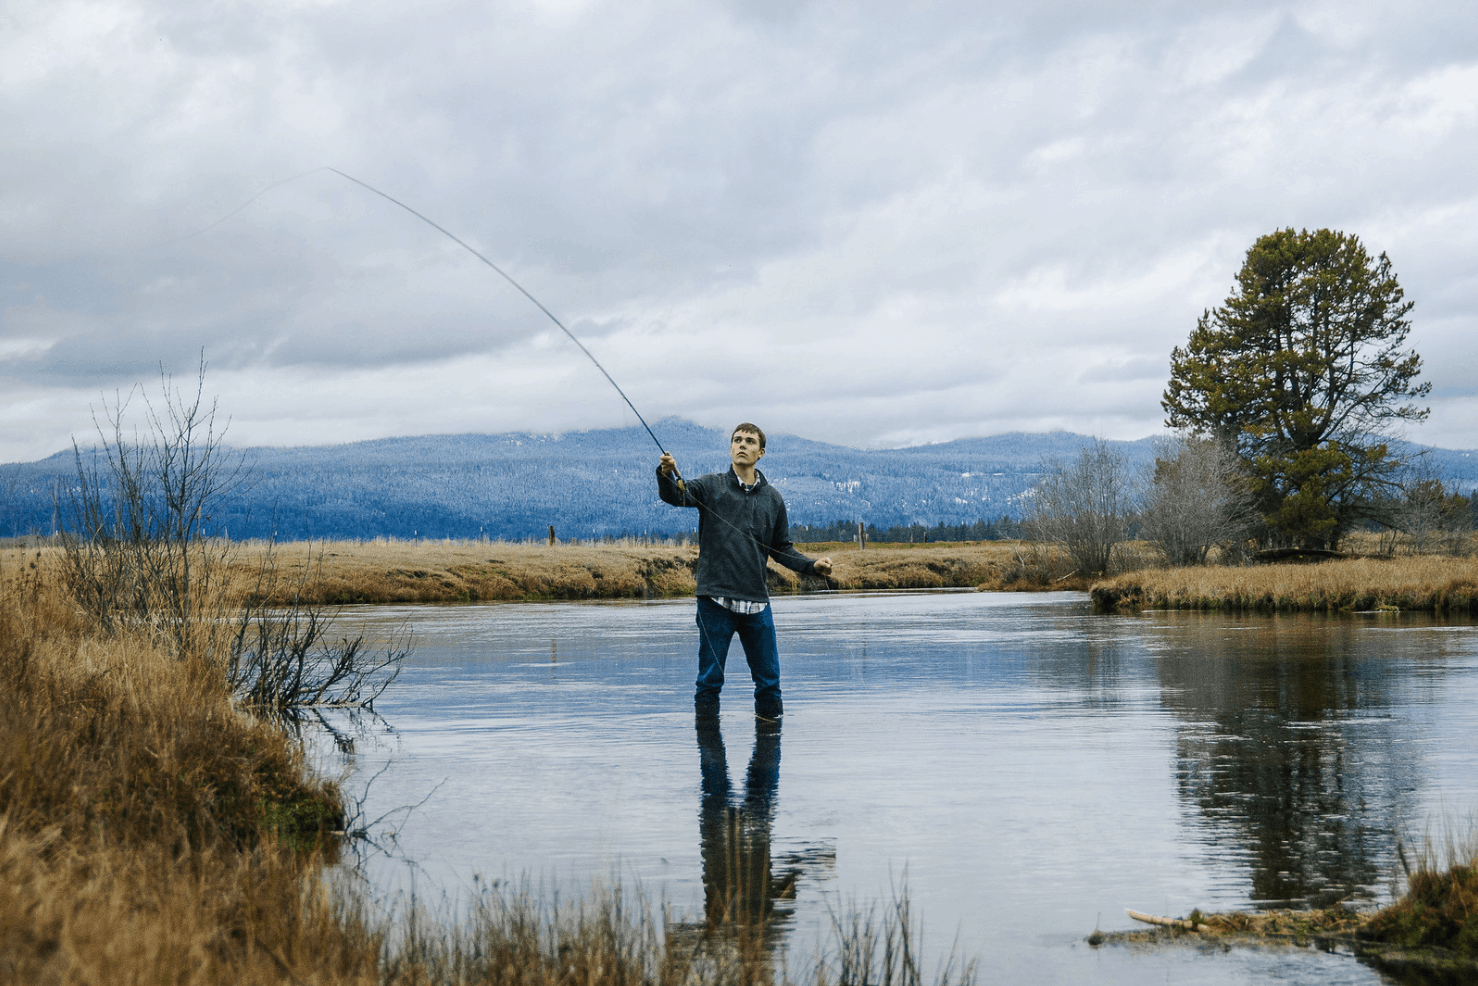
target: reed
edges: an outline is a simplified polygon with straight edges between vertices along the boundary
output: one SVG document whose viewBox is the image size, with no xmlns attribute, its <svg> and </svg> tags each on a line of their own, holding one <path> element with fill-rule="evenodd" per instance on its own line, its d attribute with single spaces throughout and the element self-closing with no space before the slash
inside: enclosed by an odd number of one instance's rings
<svg viewBox="0 0 1478 986">
<path fill-rule="evenodd" d="M 1101 610 L 1155 608 L 1272 612 L 1406 610 L 1467 614 L 1478 610 L 1478 559 L 1441 556 L 1408 556 L 1388 559 L 1361 558 L 1328 561 L 1315 564 L 1279 564 L 1250 567 L 1199 567 L 1146 569 L 1095 583 L 1090 590 L 1095 606 Z"/>
</svg>

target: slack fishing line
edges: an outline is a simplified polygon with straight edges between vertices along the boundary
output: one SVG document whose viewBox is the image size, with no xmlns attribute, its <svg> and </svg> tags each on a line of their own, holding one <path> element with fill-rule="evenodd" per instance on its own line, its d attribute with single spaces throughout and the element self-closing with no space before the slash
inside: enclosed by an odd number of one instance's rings
<svg viewBox="0 0 1478 986">
<path fill-rule="evenodd" d="M 240 212 L 272 190 L 323 170 L 331 172 L 386 200 L 427 224 L 457 244 L 500 276 L 533 304 L 574 343 L 607 380 L 638 419 L 659 450 L 666 456 L 667 451 L 629 397 L 595 356 L 556 315 L 512 276 L 469 244 L 437 222 L 399 199 L 362 180 L 331 166 L 323 166 L 271 184 L 229 213 L 208 226 L 166 243 L 172 243 L 191 238 L 214 228 Z M 689 495 L 680 471 L 674 466 L 677 487 L 697 508 L 765 547 L 752 533 L 743 530 L 715 512 L 705 504 Z M 823 576 L 830 586 L 831 577 Z"/>
<path fill-rule="evenodd" d="M 405 203 L 372 185 L 331 166 L 325 166 L 325 170 L 330 171 L 392 203 L 426 223 L 456 243 L 498 274 L 521 293 L 553 322 L 592 362 L 627 404 L 662 453 L 667 454 L 662 444 L 625 392 L 591 352 L 558 317 L 509 274 L 481 253 L 441 225 Z M 675 465 L 676 486 L 694 505 L 762 547 L 767 548 L 758 538 L 729 521 L 695 498 L 687 495 L 686 484 Z M 823 576 L 830 587 L 831 578 Z"/>
<path fill-rule="evenodd" d="M 558 317 L 507 272 L 460 238 L 422 213 L 396 198 L 364 181 L 328 165 L 327 170 L 352 182 L 398 206 L 429 225 L 463 248 L 499 275 L 522 294 L 542 312 L 586 355 L 612 386 L 635 415 L 664 456 L 667 451 L 625 392 L 591 352 Z M 686 488 L 681 476 L 675 468 L 679 489 Z"/>
</svg>

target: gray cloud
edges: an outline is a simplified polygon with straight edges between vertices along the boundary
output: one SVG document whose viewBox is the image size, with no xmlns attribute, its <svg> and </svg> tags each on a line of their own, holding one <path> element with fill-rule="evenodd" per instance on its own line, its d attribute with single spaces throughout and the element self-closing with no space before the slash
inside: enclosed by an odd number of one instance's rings
<svg viewBox="0 0 1478 986">
<path fill-rule="evenodd" d="M 49 454 L 87 424 L 87 402 L 159 372 L 190 373 L 203 349 L 237 437 L 262 442 L 333 441 L 419 431 L 586 428 L 625 420 L 624 405 L 518 293 L 422 223 L 318 167 L 332 165 L 383 188 L 465 237 L 566 318 L 652 419 L 673 413 L 720 425 L 744 416 L 819 438 L 874 446 L 1052 426 L 1136 438 L 1157 428 L 1168 352 L 1228 290 L 1243 252 L 1257 235 L 1285 225 L 1344 228 L 1390 256 L 1416 305 L 1413 344 L 1427 356 L 1435 414 L 1414 438 L 1473 448 L 1478 362 L 1473 360 L 1478 214 L 1469 165 L 1478 150 L 1478 13 L 1462 3 L 1105 3 L 856 5 L 557 2 L 310 5 L 112 2 L 18 5 L 0 53 L 0 461 Z"/>
</svg>

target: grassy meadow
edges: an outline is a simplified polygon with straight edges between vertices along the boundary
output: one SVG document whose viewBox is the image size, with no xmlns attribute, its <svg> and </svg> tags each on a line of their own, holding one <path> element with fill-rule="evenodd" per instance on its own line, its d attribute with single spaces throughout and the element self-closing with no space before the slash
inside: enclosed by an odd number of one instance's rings
<svg viewBox="0 0 1478 986">
<path fill-rule="evenodd" d="M 1428 555 L 1413 555 L 1390 558 L 1352 558 L 1300 564 L 1275 564 L 1241 567 L 1203 566 L 1179 568 L 1146 568 L 1096 582 L 1091 589 L 1092 600 L 1099 609 L 1188 609 L 1266 612 L 1406 610 L 1466 614 L 1478 610 L 1478 559 Z"/>
<path fill-rule="evenodd" d="M 559 544 L 553 545 L 472 541 L 413 541 L 288 543 L 274 546 L 278 578 L 267 599 L 283 603 L 295 592 L 304 601 L 324 603 L 428 603 L 478 601 L 630 599 L 692 596 L 696 590 L 697 547 L 641 544 L 634 542 Z M 833 579 L 800 576 L 771 564 L 770 589 L 777 594 L 826 589 L 867 590 L 965 588 L 1037 590 L 1073 588 L 1086 591 L 1089 582 L 1074 575 L 1062 581 L 1050 554 L 1039 549 L 1025 550 L 1014 541 L 970 543 L 894 544 L 820 544 L 799 546 L 807 555 L 833 557 Z M 250 591 L 265 546 L 243 543 L 233 563 L 234 578 L 242 591 Z"/>
</svg>

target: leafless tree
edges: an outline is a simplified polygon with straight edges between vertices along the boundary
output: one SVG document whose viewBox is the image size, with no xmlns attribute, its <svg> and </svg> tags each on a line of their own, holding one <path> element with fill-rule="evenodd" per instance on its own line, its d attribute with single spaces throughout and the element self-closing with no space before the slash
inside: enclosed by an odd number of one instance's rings
<svg viewBox="0 0 1478 986">
<path fill-rule="evenodd" d="M 268 552 L 259 568 L 256 588 L 246 596 L 232 622 L 232 635 L 226 650 L 225 673 L 234 694 L 246 705 L 268 718 L 293 721 L 305 711 L 323 708 L 372 708 L 374 700 L 397 679 L 411 644 L 408 631 L 401 629 L 383 651 L 368 647 L 363 637 L 333 639 L 331 632 L 336 610 L 303 600 L 301 592 L 309 566 L 304 569 L 302 580 L 285 605 L 267 605 L 260 600 L 273 597 L 278 583 L 274 552 Z"/>
<path fill-rule="evenodd" d="M 1420 456 L 1415 456 L 1401 484 L 1402 496 L 1389 505 L 1387 524 L 1390 532 L 1399 535 L 1399 541 L 1412 554 L 1435 554 L 1466 555 L 1473 551 L 1473 521 L 1472 498 L 1458 493 L 1448 492 L 1436 468 Z M 1398 538 L 1387 535 L 1381 539 L 1385 553 L 1394 553 Z"/>
<path fill-rule="evenodd" d="M 1159 547 L 1171 565 L 1203 565 L 1212 547 L 1227 548 L 1249 537 L 1258 521 L 1246 475 L 1236 451 L 1214 438 L 1178 435 L 1160 442 L 1142 513 L 1141 537 Z"/>
<path fill-rule="evenodd" d="M 1031 494 L 1027 508 L 1029 526 L 1036 538 L 1064 546 L 1079 573 L 1089 575 L 1106 572 L 1115 546 L 1125 540 L 1138 503 L 1138 484 L 1125 454 L 1097 438 L 1071 461 L 1049 460 L 1044 477 Z"/>
</svg>

